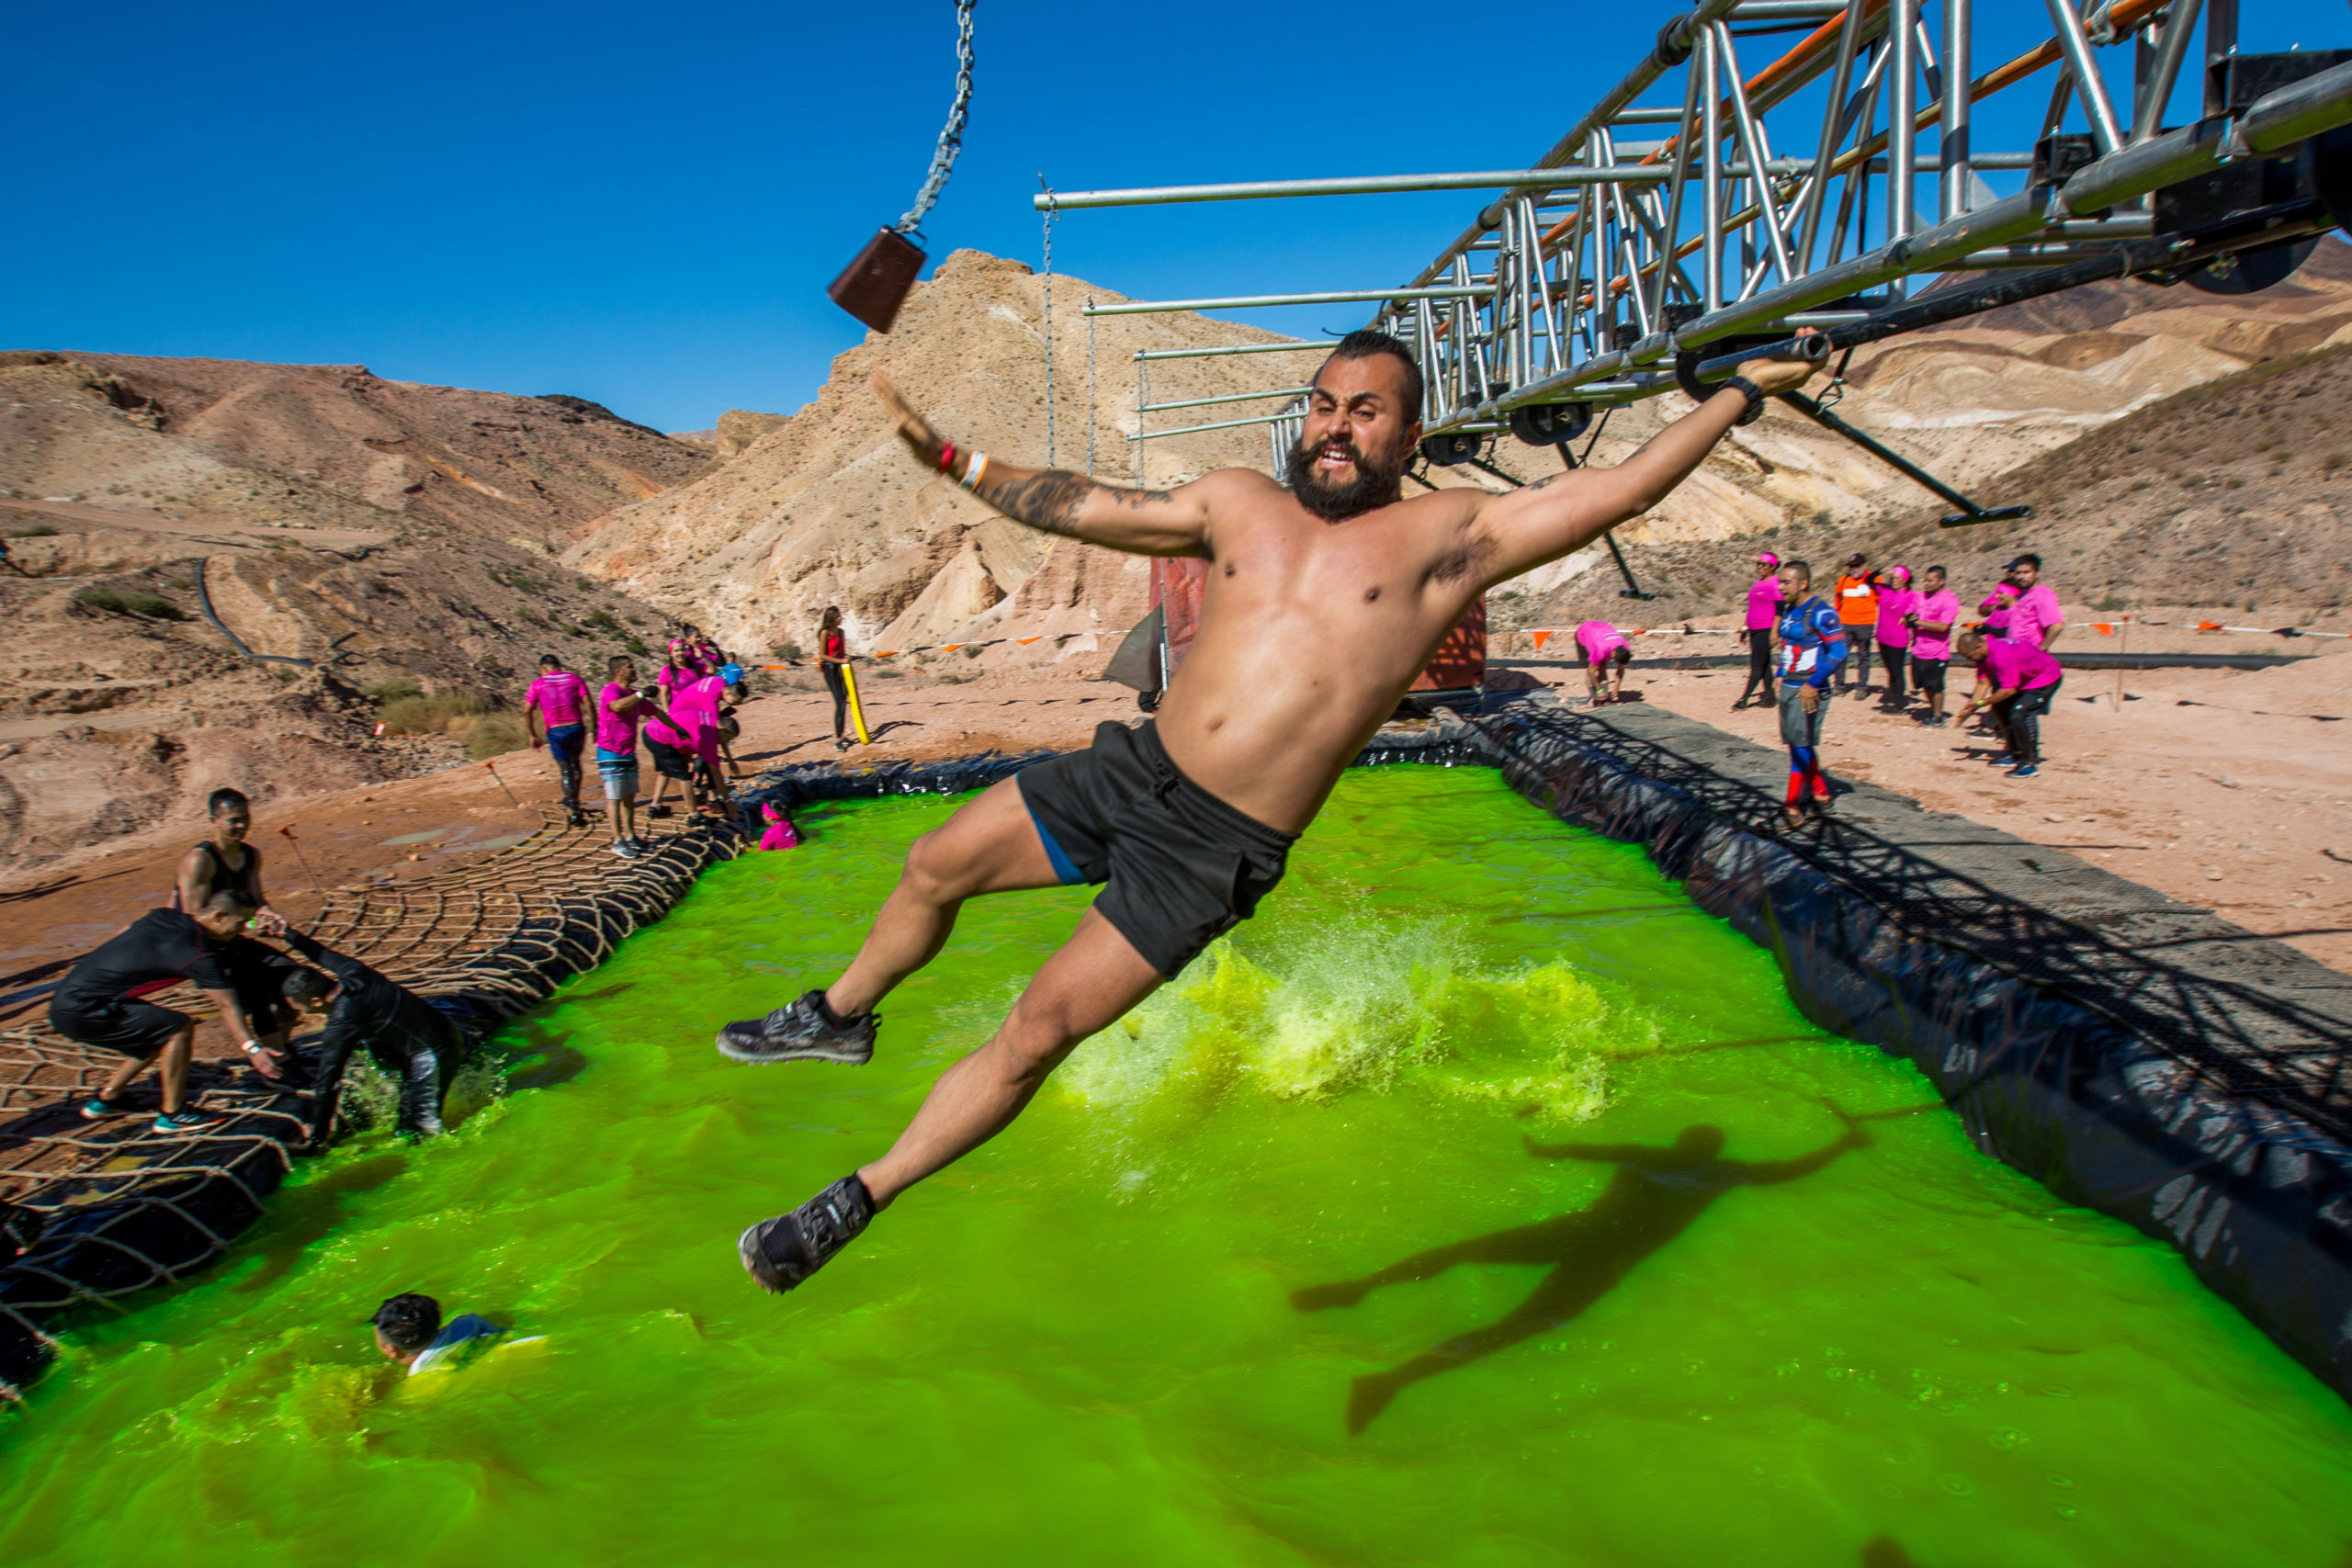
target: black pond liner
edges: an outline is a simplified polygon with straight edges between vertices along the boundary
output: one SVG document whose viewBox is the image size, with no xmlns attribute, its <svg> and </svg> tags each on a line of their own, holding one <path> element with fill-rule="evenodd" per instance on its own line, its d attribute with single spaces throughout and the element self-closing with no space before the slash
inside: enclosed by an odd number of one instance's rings
<svg viewBox="0 0 2352 1568">
<path fill-rule="evenodd" d="M 2093 1008 L 2024 981 L 1932 936 L 1911 931 L 1782 844 L 1749 831 L 1688 791 L 1645 775 L 1554 722 L 1510 718 L 1450 727 L 1421 745 L 1378 748 L 1363 761 L 1496 765 L 1516 791 L 1560 820 L 1645 847 L 1663 875 L 1681 882 L 1693 900 L 1773 953 L 1798 1008 L 1821 1028 L 1911 1059 L 1955 1110 L 1979 1149 L 2038 1180 L 2063 1200 L 2121 1220 L 2177 1248 L 2200 1280 L 2337 1393 L 2352 1399 L 2352 1145 L 2312 1122 L 2252 1096 L 2229 1092 Z"/>
</svg>

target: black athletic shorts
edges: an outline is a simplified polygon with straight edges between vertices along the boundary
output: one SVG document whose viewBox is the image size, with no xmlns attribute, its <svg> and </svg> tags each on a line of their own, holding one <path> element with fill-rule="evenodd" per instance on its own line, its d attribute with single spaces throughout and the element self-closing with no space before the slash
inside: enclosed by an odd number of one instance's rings
<svg viewBox="0 0 2352 1568">
<path fill-rule="evenodd" d="M 1916 689 L 1922 693 L 1942 693 L 1945 689 L 1947 659 L 1928 659 L 1915 653 L 1910 658 L 1911 677 Z"/>
<path fill-rule="evenodd" d="M 1150 721 L 1135 729 L 1109 721 L 1099 726 L 1091 749 L 1052 759 L 1016 774 L 1018 787 L 1057 874 L 1065 885 L 1108 884 L 1093 906 L 1161 976 L 1173 979 L 1212 940 L 1250 916 L 1285 874 L 1287 852 L 1297 836 L 1272 829 L 1216 798 L 1181 773 L 1168 757 Z"/>
<path fill-rule="evenodd" d="M 51 1026 L 70 1041 L 141 1059 L 153 1057 L 191 1021 L 186 1014 L 141 999 L 125 998 L 90 1004 L 53 1002 L 50 1010 Z"/>
<path fill-rule="evenodd" d="M 645 742 L 651 756 L 657 775 L 681 781 L 691 781 L 693 756 L 685 750 L 654 739 L 650 735 L 645 737 Z"/>
</svg>

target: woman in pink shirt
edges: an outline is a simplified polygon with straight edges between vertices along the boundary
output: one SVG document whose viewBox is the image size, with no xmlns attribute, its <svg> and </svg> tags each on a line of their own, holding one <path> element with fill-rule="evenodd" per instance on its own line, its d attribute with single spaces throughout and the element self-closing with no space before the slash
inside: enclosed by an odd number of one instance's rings
<svg viewBox="0 0 2352 1568">
<path fill-rule="evenodd" d="M 1574 637 L 1583 655 L 1592 705 L 1622 700 L 1622 686 L 1625 670 L 1630 661 L 1630 647 L 1624 635 L 1609 623 L 1595 620 L 1581 623 L 1575 628 Z M 1603 666 L 1609 666 L 1610 691 L 1607 696 L 1602 695 Z"/>
<path fill-rule="evenodd" d="M 1879 590 L 1875 639 L 1881 661 L 1888 678 L 1888 690 L 1878 705 L 1885 711 L 1901 712 L 1905 708 L 1905 672 L 1913 635 L 1907 618 L 1921 600 L 1921 595 L 1911 588 L 1912 575 L 1906 566 L 1895 565 L 1886 572 L 1886 584 Z"/>
<path fill-rule="evenodd" d="M 1981 703 L 1989 709 L 1997 730 L 2007 736 L 2011 777 L 2030 779 L 2039 775 L 2038 719 L 2048 711 L 2064 680 L 2059 662 L 2039 647 L 1986 637 L 1973 630 L 1962 634 L 1955 643 L 1961 655 L 1977 663 L 1981 690 L 1959 716 L 1963 719 Z"/>
<path fill-rule="evenodd" d="M 1740 698 L 1733 705 L 1735 712 L 1746 708 L 1753 696 L 1761 695 L 1767 702 L 1773 701 L 1772 636 L 1783 602 L 1778 573 L 1781 563 L 1775 553 L 1764 550 L 1755 558 L 1758 574 L 1747 592 L 1745 624 L 1749 653 L 1748 678 Z"/>
</svg>

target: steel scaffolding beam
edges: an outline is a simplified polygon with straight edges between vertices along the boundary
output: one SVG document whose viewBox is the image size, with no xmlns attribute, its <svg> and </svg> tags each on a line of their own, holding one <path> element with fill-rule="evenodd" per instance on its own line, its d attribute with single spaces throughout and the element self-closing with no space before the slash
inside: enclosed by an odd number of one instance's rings
<svg viewBox="0 0 2352 1568">
<path fill-rule="evenodd" d="M 2238 0 L 2048 0 L 2048 39 L 1980 73 L 1971 0 L 1704 0 L 1661 29 L 1655 45 L 1529 169 L 1453 174 L 1357 176 L 1040 194 L 1045 211 L 1173 203 L 1466 189 L 1498 192 L 1462 235 L 1400 287 L 1088 306 L 1097 315 L 1360 301 L 1422 362 L 1430 434 L 1489 430 L 1531 405 L 1629 401 L 1675 387 L 1696 363 L 1815 325 L 1841 344 L 1877 340 L 1917 318 L 1905 291 L 1931 275 L 1984 268 L 2005 279 L 2003 299 L 2133 272 L 2173 281 L 2247 251 L 2301 240 L 2346 220 L 2316 193 L 2253 224 L 2156 224 L 2155 193 L 2183 188 L 2242 160 L 2283 156 L 2319 165 L 2309 141 L 2352 122 L 2352 64 L 2328 66 L 2326 51 L 2273 57 L 2244 78 L 2235 48 Z M 2032 147 L 1977 148 L 1975 104 L 2034 79 L 2052 92 L 2046 132 Z M 2198 46 L 2210 80 L 2202 118 L 2166 130 L 2163 110 Z M 1750 25 L 1817 26 L 1759 69 Z M 2115 48 L 2134 51 L 2133 93 L 2111 96 L 2100 58 Z M 2024 174 L 2023 189 L 1995 197 L 1981 176 Z M 1664 140 L 1618 141 L 1616 131 L 1636 125 Z M 1277 351 L 1280 345 L 1160 354 Z"/>
</svg>

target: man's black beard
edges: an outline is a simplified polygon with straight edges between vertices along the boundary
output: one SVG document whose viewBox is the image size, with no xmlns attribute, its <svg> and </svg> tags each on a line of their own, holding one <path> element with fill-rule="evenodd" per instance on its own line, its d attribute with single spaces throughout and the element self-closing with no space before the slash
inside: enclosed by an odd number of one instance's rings
<svg viewBox="0 0 2352 1568">
<path fill-rule="evenodd" d="M 1316 471 L 1316 460 L 1330 443 L 1319 442 L 1310 447 L 1302 440 L 1293 450 L 1287 461 L 1286 477 L 1291 492 L 1308 512 L 1328 522 L 1340 521 L 1399 500 L 1406 458 L 1402 451 L 1386 463 L 1374 459 L 1351 442 L 1345 449 L 1356 470 L 1354 481 L 1337 488 L 1323 484 Z"/>
</svg>

